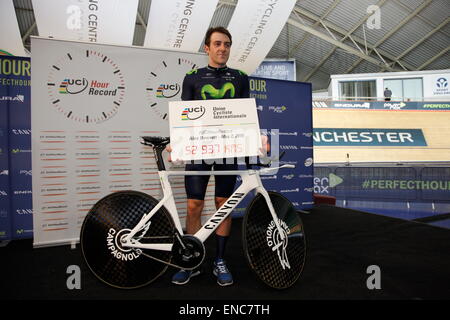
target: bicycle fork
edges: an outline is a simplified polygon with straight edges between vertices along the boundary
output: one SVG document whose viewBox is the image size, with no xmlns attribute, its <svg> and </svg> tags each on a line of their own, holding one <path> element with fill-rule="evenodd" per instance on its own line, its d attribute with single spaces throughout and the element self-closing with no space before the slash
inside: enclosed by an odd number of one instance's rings
<svg viewBox="0 0 450 320">
<path fill-rule="evenodd" d="M 285 240 L 285 233 L 279 221 L 279 219 L 275 212 L 275 210 L 269 196 L 268 192 L 263 188 L 259 188 L 258 187 L 257 192 L 261 193 L 265 199 L 272 217 L 272 219 L 274 222 L 281 239 L 281 241 Z"/>
<path fill-rule="evenodd" d="M 285 233 L 283 232 L 283 228 L 281 225 L 277 215 L 275 212 L 275 208 L 274 208 L 268 192 L 267 191 L 263 186 L 260 175 L 258 173 L 256 176 L 258 187 L 256 188 L 256 192 L 262 194 L 262 195 L 266 201 L 266 203 L 269 208 L 270 214 L 272 215 L 272 219 L 274 222 L 279 234 L 282 241 L 285 240 Z"/>
</svg>

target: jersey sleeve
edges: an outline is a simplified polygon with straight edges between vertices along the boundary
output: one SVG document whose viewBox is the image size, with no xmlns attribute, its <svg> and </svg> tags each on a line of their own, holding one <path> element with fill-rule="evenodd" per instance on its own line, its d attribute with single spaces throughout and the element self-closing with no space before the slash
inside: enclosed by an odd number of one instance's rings
<svg viewBox="0 0 450 320">
<path fill-rule="evenodd" d="M 182 86 L 182 89 L 181 100 L 185 101 L 188 100 L 194 100 L 194 90 L 193 83 L 190 78 L 192 78 L 188 75 L 187 74 L 184 78 Z"/>
<path fill-rule="evenodd" d="M 246 74 L 242 76 L 242 86 L 241 97 L 244 98 L 248 98 L 250 97 L 249 80 L 247 75 Z"/>
</svg>

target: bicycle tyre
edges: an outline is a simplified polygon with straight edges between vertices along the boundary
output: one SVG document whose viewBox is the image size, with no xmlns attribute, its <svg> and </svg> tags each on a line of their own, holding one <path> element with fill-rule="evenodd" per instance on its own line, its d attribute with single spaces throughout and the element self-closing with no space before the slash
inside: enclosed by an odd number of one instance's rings
<svg viewBox="0 0 450 320">
<path fill-rule="evenodd" d="M 279 233 L 273 220 L 264 197 L 260 193 L 255 197 L 247 208 L 242 227 L 244 253 L 250 267 L 256 274 L 259 279 L 267 285 L 276 289 L 283 289 L 288 288 L 295 284 L 299 278 L 304 267 L 306 256 L 306 242 L 303 224 L 296 210 L 291 202 L 286 198 L 280 194 L 275 192 L 268 192 L 276 213 L 287 238 L 287 243 L 280 243 Z"/>
<path fill-rule="evenodd" d="M 130 289 L 144 286 L 152 282 L 165 272 L 168 265 L 143 256 L 143 250 L 120 247 L 120 237 L 135 226 L 141 219 L 143 215 L 149 212 L 157 205 L 158 201 L 149 195 L 138 191 L 119 191 L 106 196 L 97 202 L 88 213 L 83 222 L 80 235 L 80 240 L 83 257 L 88 266 L 95 276 L 105 283 L 111 286 L 124 289 Z M 144 237 L 168 237 L 167 241 L 173 242 L 174 226 L 172 219 L 166 209 L 163 207 L 152 217 L 150 226 L 144 234 L 138 234 Z M 152 250 L 144 250 L 147 252 L 151 251 L 151 255 L 161 260 L 170 262 L 172 253 L 164 251 Z M 157 242 L 162 242 L 160 238 Z"/>
</svg>

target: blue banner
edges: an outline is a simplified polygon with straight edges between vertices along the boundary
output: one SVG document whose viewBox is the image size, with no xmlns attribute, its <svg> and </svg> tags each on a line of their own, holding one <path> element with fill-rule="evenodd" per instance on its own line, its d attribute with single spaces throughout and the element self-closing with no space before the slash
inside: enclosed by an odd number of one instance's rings
<svg viewBox="0 0 450 320">
<path fill-rule="evenodd" d="M 330 128 L 314 128 L 313 133 L 314 146 L 390 146 L 399 147 L 422 146 L 427 146 L 425 138 L 421 129 L 376 129 Z"/>
<path fill-rule="evenodd" d="M 31 238 L 33 234 L 32 205 L 31 149 L 31 90 L 30 86 L 31 80 L 30 58 L 9 57 L 0 57 L 0 85 L 1 83 L 0 105 L 4 111 L 5 117 L 1 117 L 6 124 L 4 131 L 4 135 L 7 140 L 7 147 L 2 149 L 4 154 L 8 159 L 8 164 L 6 168 L 0 165 L 0 172 L 8 172 L 9 204 L 9 211 L 6 215 L 9 219 L 11 233 L 9 239 Z M 3 188 L 0 181 L 0 190 L 4 189 Z"/>
<path fill-rule="evenodd" d="M 8 108 L 7 103 L 0 101 L 0 240 L 7 240 L 11 239 L 11 224 L 10 199 L 9 176 L 8 140 Z M 8 87 L 4 86 L 0 86 L 0 98 L 8 95 Z M 2 79 L 0 74 L 0 80 Z"/>
<path fill-rule="evenodd" d="M 418 183 L 421 188 L 421 198 L 426 200 L 450 201 L 450 168 L 441 168 L 443 167 L 435 168 L 426 167 L 421 170 L 420 175 L 420 182 Z"/>
<path fill-rule="evenodd" d="M 320 167 L 315 167 L 314 174 L 314 191 L 319 194 L 334 196 L 339 200 L 346 200 L 350 199 L 357 200 L 397 201 L 436 202 L 450 202 L 450 167 L 423 167 L 419 166 L 409 167 Z"/>
<path fill-rule="evenodd" d="M 259 115 L 260 127 L 266 130 L 271 143 L 272 155 L 285 151 L 285 155 L 279 164 L 294 164 L 296 169 L 282 169 L 275 175 L 262 177 L 266 189 L 279 192 L 292 201 L 297 209 L 310 209 L 313 204 L 313 153 L 312 130 L 312 91 L 311 84 L 298 82 L 256 78 L 250 78 L 251 97 L 255 97 Z"/>
</svg>

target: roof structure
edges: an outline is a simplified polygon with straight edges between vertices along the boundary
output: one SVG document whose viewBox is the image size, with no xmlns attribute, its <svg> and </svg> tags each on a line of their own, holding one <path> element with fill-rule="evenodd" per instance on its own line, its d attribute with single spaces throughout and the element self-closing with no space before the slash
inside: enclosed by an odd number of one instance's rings
<svg viewBox="0 0 450 320">
<path fill-rule="evenodd" d="M 267 58 L 295 59 L 297 68 L 297 81 L 311 82 L 314 90 L 327 88 L 332 74 L 364 73 L 448 69 L 450 65 L 450 27 L 449 23 L 450 1 L 446 0 L 298 0 L 290 16 Z M 13 0 L 24 46 L 30 51 L 30 35 L 38 35 L 31 0 Z M 133 45 L 143 45 L 150 8 L 152 0 L 139 0 Z M 227 26 L 237 4 L 237 0 L 219 0 L 215 13 L 210 26 Z M 377 21 L 374 14 L 379 14 Z"/>
</svg>

